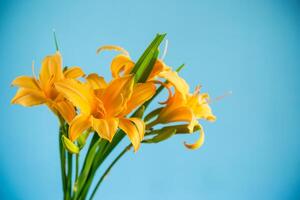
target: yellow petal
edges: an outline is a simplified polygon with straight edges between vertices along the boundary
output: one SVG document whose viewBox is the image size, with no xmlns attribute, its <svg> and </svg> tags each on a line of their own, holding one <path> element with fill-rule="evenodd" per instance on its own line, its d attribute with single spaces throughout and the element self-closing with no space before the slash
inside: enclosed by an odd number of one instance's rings
<svg viewBox="0 0 300 200">
<path fill-rule="evenodd" d="M 131 75 L 115 79 L 111 81 L 111 82 L 105 90 L 101 99 L 107 112 L 108 116 L 114 116 L 118 114 L 123 110 L 124 110 L 127 103 L 127 102 L 131 96 L 133 88 L 134 81 L 134 77 Z"/>
<path fill-rule="evenodd" d="M 133 90 L 132 95 L 127 104 L 127 107 L 125 112 L 121 114 L 123 114 L 126 115 L 136 108 L 141 105 L 148 100 L 155 94 L 156 90 L 156 89 L 155 85 L 151 82 L 146 82 L 148 83 L 144 83 L 138 84 L 136 85 Z"/>
<path fill-rule="evenodd" d="M 116 78 L 120 77 L 120 73 L 123 73 L 123 75 L 128 75 L 134 66 L 134 62 L 127 56 L 122 55 L 118 55 L 112 60 L 111 67 L 112 76 L 115 78 Z"/>
<path fill-rule="evenodd" d="M 119 119 L 118 118 L 114 118 L 100 119 L 92 118 L 92 126 L 97 133 L 98 133 L 100 137 L 106 139 L 111 142 L 118 128 L 119 123 Z"/>
<path fill-rule="evenodd" d="M 181 121 L 188 122 L 192 122 L 194 115 L 193 117 L 193 113 L 191 109 L 185 106 L 183 106 L 173 109 L 168 109 L 168 107 L 164 108 L 159 115 L 157 120 L 161 123 L 179 122 Z"/>
<path fill-rule="evenodd" d="M 39 86 L 38 83 L 35 78 L 27 76 L 20 76 L 13 80 L 13 82 L 11 83 L 14 87 L 15 86 L 31 89 L 34 89 L 39 90 Z"/>
<path fill-rule="evenodd" d="M 187 102 L 187 106 L 188 106 L 192 109 L 194 114 L 197 119 L 204 119 L 210 121 L 215 121 L 216 119 L 216 118 L 212 113 L 211 109 L 208 103 L 207 104 L 209 97 L 207 93 L 200 94 L 196 91 L 193 95 L 188 95 Z"/>
<path fill-rule="evenodd" d="M 118 51 L 122 53 L 127 56 L 129 56 L 129 53 L 123 48 L 119 46 L 113 45 L 105 45 L 97 49 L 97 54 L 101 52 L 102 51 L 106 51 L 104 50 L 110 51 L 115 50 L 113 51 Z"/>
<path fill-rule="evenodd" d="M 91 86 L 94 90 L 106 88 L 107 86 L 107 84 L 104 78 L 95 73 L 91 73 L 93 74 L 89 74 L 86 78 L 86 79 Z"/>
<path fill-rule="evenodd" d="M 32 106 L 42 104 L 46 102 L 46 99 L 42 92 L 36 90 L 24 88 L 20 88 L 17 92 L 13 99 L 12 98 L 11 103 L 15 104 L 19 104 L 27 107 L 28 106 Z"/>
<path fill-rule="evenodd" d="M 164 71 L 170 71 L 171 69 L 171 68 L 165 65 L 165 63 L 160 60 L 157 60 L 154 65 L 152 70 L 148 78 L 148 80 L 152 80 L 158 76 L 159 74 L 160 73 Z"/>
<path fill-rule="evenodd" d="M 64 70 L 64 74 L 65 78 L 69 78 L 74 79 L 84 76 L 84 72 L 83 71 L 80 67 L 76 66 L 72 67 L 69 67 L 65 72 Z"/>
<path fill-rule="evenodd" d="M 74 118 L 76 114 L 74 106 L 68 101 L 66 100 L 64 101 L 62 101 L 55 103 L 55 108 L 68 123 L 70 123 Z"/>
<path fill-rule="evenodd" d="M 142 141 L 144 137 L 145 131 L 145 125 L 144 121 L 139 118 L 135 118 L 133 117 L 128 119 L 130 120 L 130 121 L 134 123 L 138 131 L 140 139 L 140 141 Z"/>
<path fill-rule="evenodd" d="M 63 134 L 61 139 L 64 146 L 70 153 L 78 154 L 80 151 L 79 147 L 76 145 L 64 135 Z"/>
<path fill-rule="evenodd" d="M 173 71 L 164 71 L 160 73 L 159 76 L 160 77 L 165 79 L 175 87 L 175 89 L 183 95 L 184 95 L 188 94 L 189 90 L 189 87 L 185 80 L 179 76 L 177 72 Z"/>
<path fill-rule="evenodd" d="M 195 116 L 199 119 L 204 119 L 210 121 L 215 121 L 216 119 L 216 118 L 212 113 L 211 109 L 208 104 L 201 104 L 203 105 L 199 105 L 196 107 L 194 109 Z"/>
<path fill-rule="evenodd" d="M 131 120 L 123 118 L 120 119 L 119 128 L 123 130 L 129 138 L 134 148 L 134 151 L 137 151 L 140 145 L 140 135 L 136 126 Z"/>
<path fill-rule="evenodd" d="M 194 150 L 199 148 L 204 144 L 205 136 L 203 129 L 203 128 L 200 124 L 200 131 L 199 129 L 200 134 L 199 139 L 193 144 L 187 144 L 185 141 L 184 144 L 185 146 L 190 149 Z"/>
<path fill-rule="evenodd" d="M 193 117 L 192 121 L 190 121 L 187 127 L 190 133 L 192 133 L 193 132 L 195 127 L 197 127 L 197 126 L 201 128 L 199 123 L 197 119 L 194 117 Z"/>
<path fill-rule="evenodd" d="M 81 112 L 86 114 L 90 114 L 94 106 L 94 94 L 91 88 L 88 87 L 88 85 L 83 84 L 73 79 L 65 79 L 65 80 L 55 83 L 55 86 L 58 91 L 66 98 L 71 102 L 72 102 L 74 106 L 79 108 Z"/>
<path fill-rule="evenodd" d="M 84 131 L 91 127 L 91 124 L 89 116 L 85 115 L 79 115 L 75 117 L 70 124 L 69 129 L 69 138 L 72 140 L 70 141 L 75 141 Z"/>
<path fill-rule="evenodd" d="M 41 69 L 40 74 L 40 81 L 43 88 L 48 87 L 49 81 L 49 80 L 53 78 L 56 82 L 56 80 L 60 80 L 63 76 L 62 69 L 62 58 L 59 52 L 56 52 L 56 54 L 49 56 L 48 56 L 43 60 Z"/>
</svg>

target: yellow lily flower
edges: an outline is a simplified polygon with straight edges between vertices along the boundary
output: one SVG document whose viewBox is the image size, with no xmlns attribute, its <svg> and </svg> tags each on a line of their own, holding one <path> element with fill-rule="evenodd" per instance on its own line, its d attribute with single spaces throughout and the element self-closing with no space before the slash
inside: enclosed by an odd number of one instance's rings
<svg viewBox="0 0 300 200">
<path fill-rule="evenodd" d="M 152 83 L 135 84 L 133 75 L 129 75 L 122 77 L 113 79 L 108 85 L 103 78 L 95 74 L 92 74 L 87 77 L 87 83 L 83 83 L 75 80 L 65 80 L 55 83 L 57 90 L 61 93 L 80 110 L 80 114 L 70 123 L 69 132 L 69 136 L 72 141 L 76 140 L 81 133 L 85 130 L 92 128 L 98 133 L 100 137 L 111 141 L 119 127 L 121 129 L 126 133 L 133 145 L 136 152 L 139 147 L 140 143 L 144 136 L 145 128 L 144 122 L 140 119 L 135 117 L 127 118 L 125 116 L 139 106 L 152 97 L 155 93 L 156 89 Z"/>
<path fill-rule="evenodd" d="M 198 148 L 203 144 L 204 140 L 204 134 L 203 129 L 197 120 L 202 119 L 210 121 L 215 121 L 216 117 L 212 113 L 212 112 L 208 103 L 209 96 L 205 93 L 200 95 L 200 89 L 198 86 L 193 94 L 187 94 L 184 96 L 179 92 L 175 90 L 175 93 L 167 102 L 165 107 L 163 107 L 154 123 L 151 124 L 156 124 L 160 123 L 163 124 L 175 122 L 185 122 L 189 123 L 188 128 L 190 132 L 193 132 L 195 126 L 200 126 L 200 132 L 201 134 L 199 139 L 194 145 L 190 145 L 184 144 L 189 148 L 194 149 Z"/>
<path fill-rule="evenodd" d="M 173 86 L 175 90 L 174 96 L 170 96 L 168 100 L 164 102 L 166 105 L 162 110 L 155 121 L 151 124 L 159 123 L 166 124 L 164 123 L 179 122 L 181 121 L 189 123 L 188 127 L 190 132 L 193 131 L 195 126 L 199 126 L 200 133 L 200 137 L 195 144 L 185 144 L 186 148 L 194 149 L 198 148 L 203 144 L 204 140 L 204 134 L 202 126 L 198 123 L 197 119 L 205 119 L 213 122 L 216 118 L 212 113 L 210 108 L 208 104 L 208 94 L 200 94 L 199 88 L 197 88 L 194 94 L 189 94 L 189 87 L 185 80 L 179 76 L 177 72 L 172 70 L 172 68 L 166 65 L 162 60 L 158 59 L 155 63 L 151 72 L 146 82 L 154 84 L 157 78 L 162 78 L 168 81 L 167 85 L 160 83 L 168 89 L 170 95 L 170 87 Z M 121 54 L 117 55 L 112 61 L 110 69 L 113 77 L 117 78 L 129 75 L 135 64 L 131 59 L 128 52 L 124 49 L 120 47 L 114 46 L 105 46 L 100 48 L 97 52 L 104 50 L 112 50 L 121 51 Z"/>
<path fill-rule="evenodd" d="M 48 56 L 43 60 L 42 65 L 39 76 L 39 79 L 37 79 L 33 71 L 33 76 L 20 76 L 13 80 L 12 85 L 20 87 L 13 99 L 12 98 L 11 103 L 15 104 L 19 104 L 26 107 L 38 105 L 42 104 L 46 104 L 55 114 L 60 115 L 68 122 L 69 122 L 75 117 L 76 113 L 74 108 L 72 104 L 60 95 L 54 86 L 54 83 L 66 79 L 74 79 L 80 77 L 84 75 L 83 71 L 78 67 L 71 67 L 63 72 L 62 67 L 62 58 L 59 52 L 56 52 L 54 55 Z"/>
</svg>

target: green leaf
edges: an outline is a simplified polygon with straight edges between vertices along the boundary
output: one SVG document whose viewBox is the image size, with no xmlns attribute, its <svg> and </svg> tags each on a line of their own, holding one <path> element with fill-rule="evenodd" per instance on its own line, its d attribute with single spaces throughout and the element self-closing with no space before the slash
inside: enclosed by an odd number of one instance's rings
<svg viewBox="0 0 300 200">
<path fill-rule="evenodd" d="M 160 113 L 163 108 L 164 107 L 160 107 L 160 108 L 155 109 L 149 113 L 145 116 L 144 121 L 147 122 L 154 118 L 155 117 Z"/>
<path fill-rule="evenodd" d="M 135 65 L 131 72 L 135 74 L 135 78 L 136 82 L 140 82 L 145 81 L 145 77 L 147 78 L 149 75 L 151 71 L 152 70 L 146 69 L 154 66 L 152 65 L 151 67 L 150 63 L 153 62 L 153 56 L 154 58 L 157 54 L 158 56 L 158 48 L 160 44 L 166 35 L 167 34 L 157 34 L 157 35 L 155 38 L 144 52 Z"/>
<path fill-rule="evenodd" d="M 156 49 L 151 58 L 148 64 L 148 60 L 145 60 L 144 62 L 146 66 L 144 70 L 141 74 L 139 79 L 138 82 L 146 82 L 148 78 L 148 77 L 151 73 L 156 61 L 158 57 L 159 53 L 158 49 Z M 150 53 L 149 55 L 151 55 Z"/>
<path fill-rule="evenodd" d="M 84 132 L 78 137 L 77 141 L 80 149 L 82 149 L 84 146 L 89 135 L 90 131 L 91 130 L 89 130 Z"/>
<path fill-rule="evenodd" d="M 176 72 L 180 72 L 185 66 L 185 64 L 183 64 L 179 66 L 176 70 Z"/>
<path fill-rule="evenodd" d="M 53 35 L 56 49 L 56 51 L 60 51 L 59 50 L 57 39 L 55 30 L 53 30 Z"/>
<path fill-rule="evenodd" d="M 144 114 L 145 108 L 145 106 L 143 105 L 141 106 L 137 109 L 135 113 L 136 113 L 135 116 L 135 117 L 142 118 Z"/>
<path fill-rule="evenodd" d="M 99 154 L 101 155 L 108 141 L 100 138 L 95 142 L 89 150 L 88 154 L 86 156 L 86 160 L 83 168 L 79 177 L 78 178 L 77 183 L 76 181 L 77 190 L 75 194 L 74 199 L 77 199 L 81 193 L 82 190 L 86 183 L 86 181 L 90 179 L 90 173 L 94 162 L 96 162 L 98 158 Z"/>
<path fill-rule="evenodd" d="M 150 139 L 147 139 L 141 142 L 145 143 L 158 143 L 163 141 L 166 140 L 171 137 L 176 133 L 176 129 L 172 128 L 168 128 L 170 129 L 160 129 L 162 130 L 155 132 L 159 135 L 157 135 Z"/>
<path fill-rule="evenodd" d="M 165 127 L 166 128 L 175 128 L 177 130 L 176 133 L 177 134 L 181 134 L 190 133 L 189 129 L 188 128 L 188 124 L 184 124 L 186 125 L 177 125 Z M 195 132 L 201 129 L 201 126 L 199 125 L 195 125 L 192 132 Z"/>
<path fill-rule="evenodd" d="M 62 135 L 62 142 L 66 150 L 67 149 L 70 153 L 77 154 L 78 154 L 80 150 L 78 146 L 76 145 L 64 135 Z"/>
</svg>

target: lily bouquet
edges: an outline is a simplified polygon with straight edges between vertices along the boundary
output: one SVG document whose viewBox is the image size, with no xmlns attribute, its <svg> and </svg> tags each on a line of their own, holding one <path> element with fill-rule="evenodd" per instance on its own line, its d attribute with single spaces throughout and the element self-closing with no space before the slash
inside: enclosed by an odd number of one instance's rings
<svg viewBox="0 0 300 200">
<path fill-rule="evenodd" d="M 158 59 L 160 43 L 164 40 L 165 34 L 157 34 L 155 38 L 137 61 L 133 61 L 126 50 L 120 47 L 109 45 L 100 47 L 96 53 L 108 50 L 113 50 L 120 53 L 112 59 L 111 67 L 112 79 L 107 81 L 96 73 L 86 75 L 79 66 L 64 67 L 55 36 L 56 48 L 56 54 L 45 57 L 41 65 L 39 76 L 35 75 L 33 67 L 33 76 L 18 76 L 11 84 L 19 88 L 11 103 L 29 107 L 44 104 L 58 117 L 60 125 L 58 136 L 61 167 L 62 188 L 65 200 L 88 199 L 92 199 L 101 183 L 114 165 L 132 146 L 135 153 L 139 149 L 141 144 L 159 143 L 178 134 L 189 134 L 199 131 L 200 135 L 198 140 L 193 144 L 183 143 L 189 149 L 197 149 L 204 143 L 204 130 L 197 120 L 205 120 L 214 121 L 216 117 L 212 114 L 209 104 L 209 96 L 205 93 L 200 93 L 200 87 L 196 88 L 194 92 L 190 93 L 189 87 L 185 80 L 177 74 L 183 68 L 183 64 L 175 70 L 165 64 L 162 59 Z M 131 143 L 115 158 L 93 188 L 94 175 L 115 148 L 126 135 Z M 145 112 L 148 106 L 160 92 L 165 89 L 168 93 L 168 97 L 165 101 L 159 102 L 160 106 L 153 110 Z M 85 158 L 79 160 L 79 155 Z M 84 147 L 87 151 L 81 151 Z"/>
</svg>

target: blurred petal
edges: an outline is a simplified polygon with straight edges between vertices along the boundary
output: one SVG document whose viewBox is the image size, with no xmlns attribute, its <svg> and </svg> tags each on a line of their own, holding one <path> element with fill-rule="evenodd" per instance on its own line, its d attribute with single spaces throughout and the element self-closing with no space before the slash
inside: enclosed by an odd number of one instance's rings
<svg viewBox="0 0 300 200">
<path fill-rule="evenodd" d="M 63 118 L 69 123 L 73 120 L 76 114 L 74 106 L 68 101 L 59 101 L 61 102 L 57 102 L 55 105 L 56 110 L 60 113 Z"/>
<path fill-rule="evenodd" d="M 118 114 L 123 110 L 126 108 L 126 104 L 132 94 L 134 82 L 134 78 L 132 75 L 128 76 L 127 76 L 120 78 L 115 79 L 111 81 L 111 82 L 105 90 L 101 99 L 107 112 L 108 116 L 113 116 Z"/>
<path fill-rule="evenodd" d="M 80 67 L 76 66 L 72 67 L 69 67 L 65 72 L 64 70 L 64 74 L 65 78 L 69 78 L 74 79 L 84 76 L 84 72 L 83 71 Z"/>
<path fill-rule="evenodd" d="M 156 87 L 155 86 L 152 82 L 149 82 L 145 83 L 137 84 L 133 89 L 132 95 L 127 104 L 127 106 L 126 110 L 123 114 L 125 115 L 129 113 L 136 108 L 141 105 L 148 100 L 154 95 L 156 91 Z"/>
<path fill-rule="evenodd" d="M 145 125 L 144 121 L 139 118 L 135 118 L 133 117 L 128 119 L 130 120 L 130 121 L 134 123 L 138 131 L 140 139 L 140 141 L 142 141 L 144 137 L 145 129 Z"/>
<path fill-rule="evenodd" d="M 203 128 L 200 124 L 200 129 L 199 131 L 200 135 L 198 140 L 193 144 L 187 144 L 185 141 L 184 144 L 185 146 L 190 149 L 194 150 L 199 148 L 204 144 L 205 136 L 203 129 Z"/>
<path fill-rule="evenodd" d="M 94 94 L 92 90 L 88 86 L 77 81 L 73 79 L 65 79 L 65 80 L 55 83 L 55 86 L 58 91 L 63 94 L 63 96 L 73 103 L 74 105 L 75 106 L 79 108 L 81 112 L 86 114 L 90 114 L 94 105 Z"/>
<path fill-rule="evenodd" d="M 56 52 L 56 54 L 49 56 L 48 56 L 43 60 L 41 69 L 40 74 L 40 81 L 43 88 L 47 87 L 50 79 L 54 78 L 54 80 L 59 80 L 63 77 L 62 68 L 62 58 L 59 52 Z"/>
<path fill-rule="evenodd" d="M 129 138 L 134 148 L 134 151 L 137 151 L 140 145 L 140 135 L 136 126 L 131 120 L 123 118 L 120 119 L 119 128 L 123 130 Z"/>
<path fill-rule="evenodd" d="M 159 74 L 159 77 L 166 79 L 169 82 L 175 87 L 175 89 L 183 95 L 184 95 L 188 94 L 189 90 L 189 87 L 185 80 L 179 76 L 177 72 L 173 71 L 164 71 Z"/>
<path fill-rule="evenodd" d="M 44 96 L 42 92 L 36 90 L 23 88 L 20 88 L 17 92 L 13 99 L 12 98 L 11 103 L 15 104 L 19 104 L 27 107 L 28 106 L 32 106 L 42 104 L 46 102 L 45 96 Z"/>
<path fill-rule="evenodd" d="M 206 103 L 204 104 L 198 105 L 194 110 L 194 112 L 197 118 L 200 119 L 204 119 L 210 121 L 215 121 L 216 119 L 216 118 L 212 113 L 210 106 Z"/>
<path fill-rule="evenodd" d="M 70 124 L 69 129 L 69 138 L 72 140 L 70 141 L 75 141 L 84 131 L 91 127 L 90 119 L 89 116 L 83 115 L 79 115 L 75 117 Z"/>
<path fill-rule="evenodd" d="M 116 78 L 120 77 L 120 73 L 124 72 L 123 73 L 123 75 L 128 75 L 134 66 L 134 62 L 127 56 L 122 55 L 118 55 L 112 60 L 111 67 L 112 76 L 115 78 Z"/>
<path fill-rule="evenodd" d="M 98 89 L 102 89 L 107 87 L 107 84 L 104 78 L 95 73 L 91 73 L 93 74 L 89 74 L 86 78 L 86 79 L 90 85 L 91 85 L 94 90 Z"/>
<path fill-rule="evenodd" d="M 13 80 L 13 82 L 11 83 L 14 87 L 15 86 L 31 89 L 34 89 L 39 90 L 38 82 L 37 82 L 35 78 L 27 76 L 20 76 Z"/>
<path fill-rule="evenodd" d="M 171 69 L 171 68 L 165 65 L 165 63 L 160 60 L 157 60 L 155 63 L 153 68 L 148 78 L 148 80 L 152 80 L 162 72 L 165 71 L 170 71 Z"/>
<path fill-rule="evenodd" d="M 117 118 L 100 119 L 92 118 L 92 125 L 94 129 L 99 135 L 101 137 L 105 139 L 106 139 L 111 142 L 118 128 L 119 123 L 119 119 Z"/>
<path fill-rule="evenodd" d="M 193 113 L 191 109 L 185 106 L 183 106 L 173 109 L 168 109 L 168 107 L 164 108 L 161 112 L 161 113 L 158 117 L 158 121 L 161 123 L 177 122 L 182 121 L 188 122 L 192 122 L 193 118 Z"/>
<path fill-rule="evenodd" d="M 127 56 L 129 56 L 129 53 L 123 48 L 119 46 L 113 45 L 105 45 L 97 49 L 97 54 L 101 52 L 106 50 L 107 51 L 111 51 L 115 50 L 113 51 L 118 51 Z"/>
</svg>

